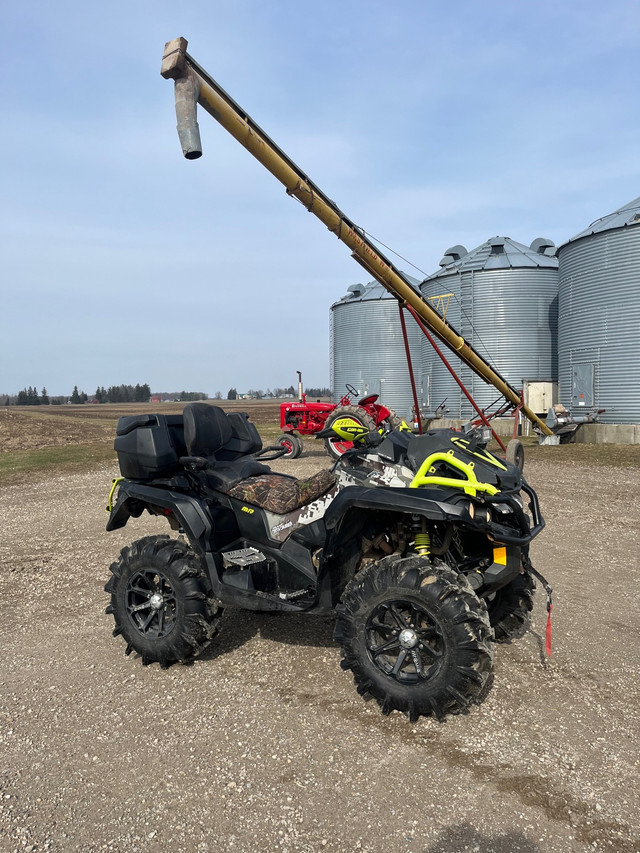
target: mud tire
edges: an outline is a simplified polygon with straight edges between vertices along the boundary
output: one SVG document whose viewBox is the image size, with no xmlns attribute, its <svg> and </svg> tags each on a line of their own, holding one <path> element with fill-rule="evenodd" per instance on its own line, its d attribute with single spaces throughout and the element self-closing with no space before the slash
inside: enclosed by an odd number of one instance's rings
<svg viewBox="0 0 640 853">
<path fill-rule="evenodd" d="M 303 448 L 303 443 L 301 438 L 295 434 L 291 433 L 285 433 L 277 438 L 275 443 L 276 445 L 291 448 L 280 458 L 291 459 L 296 459 L 301 455 Z"/>
<path fill-rule="evenodd" d="M 122 635 L 127 644 L 126 654 L 136 651 L 141 655 L 143 666 L 158 661 L 164 668 L 177 661 L 187 662 L 200 654 L 217 633 L 222 609 L 213 598 L 200 560 L 185 543 L 165 535 L 144 537 L 123 549 L 118 560 L 109 567 L 112 575 L 104 588 L 112 597 L 106 613 L 113 615 L 115 623 L 113 636 Z"/>
<path fill-rule="evenodd" d="M 495 643 L 508 643 L 512 640 L 520 638 L 528 631 L 530 623 L 530 616 L 533 606 L 536 584 L 534 578 L 526 572 L 517 577 L 503 588 L 497 591 L 493 599 L 488 602 L 489 618 L 495 634 Z"/>
<path fill-rule="evenodd" d="M 358 406 L 343 406 L 335 409 L 326 420 L 324 428 L 330 427 L 335 420 L 345 417 L 349 417 L 355 420 L 369 431 L 374 431 L 376 428 L 374 420 L 365 410 Z M 343 440 L 337 437 L 325 438 L 325 446 L 327 453 L 334 459 L 338 459 L 348 449 L 353 448 L 353 443 Z"/>
<path fill-rule="evenodd" d="M 465 713 L 471 705 L 482 702 L 491 687 L 493 648 L 490 642 L 492 633 L 485 604 L 474 593 L 465 578 L 439 562 L 432 563 L 424 557 L 401 557 L 393 555 L 365 567 L 347 586 L 338 605 L 335 638 L 342 646 L 342 668 L 351 670 L 358 692 L 375 698 L 384 714 L 397 710 L 406 714 L 412 723 L 422 716 L 434 715 L 439 721 L 451 714 Z M 418 644 L 407 652 L 405 643 L 414 641 Z M 401 643 L 406 628 L 404 649 Z"/>
</svg>

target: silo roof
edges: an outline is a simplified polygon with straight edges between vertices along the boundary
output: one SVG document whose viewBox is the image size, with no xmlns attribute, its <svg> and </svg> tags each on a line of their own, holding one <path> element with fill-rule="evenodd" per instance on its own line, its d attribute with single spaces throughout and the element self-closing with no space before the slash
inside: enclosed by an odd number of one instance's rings
<svg viewBox="0 0 640 853">
<path fill-rule="evenodd" d="M 492 270 L 516 268 L 557 268 L 559 262 L 555 256 L 555 243 L 545 238 L 538 238 L 528 247 L 508 237 L 496 236 L 474 249 L 468 252 L 460 245 L 448 249 L 440 263 L 441 269 L 425 279 L 425 281 L 467 271 Z"/>
<path fill-rule="evenodd" d="M 626 227 L 640 224 L 640 196 L 632 201 L 610 214 L 596 220 L 588 227 L 565 242 L 560 248 L 567 244 L 591 235 L 611 230 L 621 229 Z"/>
<path fill-rule="evenodd" d="M 365 285 L 361 284 L 356 284 L 349 287 L 346 295 L 334 303 L 331 307 L 332 308 L 340 304 L 362 301 L 374 301 L 384 299 L 393 298 L 391 294 L 377 281 L 372 281 Z M 403 272 L 402 275 L 418 290 L 420 282 L 413 277 Z"/>
</svg>

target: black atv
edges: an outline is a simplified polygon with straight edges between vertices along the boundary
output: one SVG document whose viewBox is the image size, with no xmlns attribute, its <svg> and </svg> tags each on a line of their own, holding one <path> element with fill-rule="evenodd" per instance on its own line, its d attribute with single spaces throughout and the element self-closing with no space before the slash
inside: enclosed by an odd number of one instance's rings
<svg viewBox="0 0 640 853">
<path fill-rule="evenodd" d="M 407 431 L 361 434 L 346 430 L 356 447 L 306 481 L 273 472 L 264 462 L 284 454 L 282 446 L 262 448 L 260 437 L 245 413 L 226 414 L 212 404 L 187 404 L 182 415 L 152 414 L 120 418 L 115 442 L 122 478 L 115 480 L 109 500 L 107 530 L 119 529 L 144 512 L 165 517 L 178 537 L 160 535 L 143 538 L 123 549 L 105 589 L 112 596 L 107 611 L 115 617 L 114 635 L 123 635 L 127 653 L 138 652 L 144 665 L 157 661 L 164 667 L 197 656 L 215 636 L 224 605 L 254 610 L 337 614 L 335 637 L 342 646 L 342 668 L 352 670 L 359 694 L 374 696 L 385 714 L 396 708 L 414 721 L 421 715 L 444 716 L 463 712 L 483 699 L 490 686 L 494 640 L 506 640 L 521 632 L 533 602 L 534 572 L 527 547 L 544 526 L 536 496 L 517 467 L 489 453 L 480 437 L 444 429 L 417 436 Z"/>
</svg>

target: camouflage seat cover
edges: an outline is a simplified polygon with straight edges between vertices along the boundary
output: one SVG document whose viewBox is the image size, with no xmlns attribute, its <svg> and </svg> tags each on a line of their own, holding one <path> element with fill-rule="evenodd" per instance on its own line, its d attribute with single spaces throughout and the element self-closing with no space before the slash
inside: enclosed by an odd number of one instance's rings
<svg viewBox="0 0 640 853">
<path fill-rule="evenodd" d="M 336 480 L 335 475 L 329 469 L 323 469 L 308 479 L 300 480 L 272 473 L 247 478 L 233 487 L 226 493 L 231 497 L 258 506 L 273 513 L 282 515 L 293 511 L 309 503 L 325 493 L 333 486 Z"/>
</svg>

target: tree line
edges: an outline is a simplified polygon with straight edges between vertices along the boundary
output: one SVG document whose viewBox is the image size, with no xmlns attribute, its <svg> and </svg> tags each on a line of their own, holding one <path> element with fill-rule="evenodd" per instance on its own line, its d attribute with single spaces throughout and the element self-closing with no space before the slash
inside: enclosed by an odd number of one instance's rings
<svg viewBox="0 0 640 853">
<path fill-rule="evenodd" d="M 152 397 L 157 401 L 167 401 L 190 402 L 209 399 L 206 393 L 194 391 L 158 392 L 152 393 L 148 383 L 134 385 L 122 384 L 108 387 L 98 386 L 94 394 L 90 395 L 74 385 L 71 395 L 50 396 L 44 386 L 39 393 L 34 385 L 19 391 L 17 395 L 0 394 L 0 405 L 36 406 L 41 405 L 81 404 L 89 402 L 106 403 L 148 403 Z M 250 389 L 246 392 L 248 396 L 257 399 L 272 398 L 297 397 L 298 390 L 291 385 L 286 388 L 277 387 L 257 390 Z M 331 397 L 331 389 L 324 387 L 308 387 L 305 392 L 309 398 Z M 241 395 L 234 386 L 227 391 L 226 400 L 237 400 Z M 223 400 L 223 394 L 218 390 L 214 396 L 214 400 Z"/>
<path fill-rule="evenodd" d="M 90 396 L 76 385 L 70 395 L 50 396 L 44 386 L 39 393 L 37 388 L 30 386 L 19 391 L 17 395 L 0 395 L 0 399 L 4 398 L 3 405 L 34 406 L 42 405 L 81 404 L 91 401 L 100 403 L 149 402 L 151 395 L 149 383 L 144 384 L 111 386 L 106 389 L 102 386 L 98 386 L 94 395 Z M 192 392 L 181 392 L 186 395 Z"/>
<path fill-rule="evenodd" d="M 268 388 L 264 392 L 262 389 L 256 390 L 250 389 L 246 392 L 247 396 L 257 399 L 270 398 L 296 397 L 298 393 L 298 389 L 291 386 L 287 388 L 276 387 L 272 390 Z M 331 389 L 324 387 L 316 388 L 310 387 L 305 389 L 306 397 L 331 397 Z M 227 400 L 236 400 L 240 395 L 235 387 L 228 390 L 226 397 Z M 218 391 L 214 394 L 214 399 L 218 400 L 222 399 L 222 393 Z"/>
</svg>

